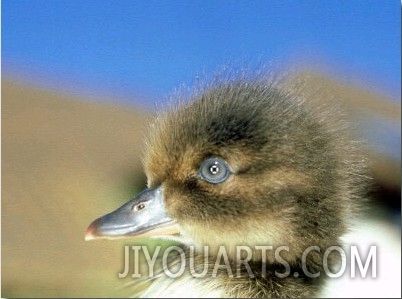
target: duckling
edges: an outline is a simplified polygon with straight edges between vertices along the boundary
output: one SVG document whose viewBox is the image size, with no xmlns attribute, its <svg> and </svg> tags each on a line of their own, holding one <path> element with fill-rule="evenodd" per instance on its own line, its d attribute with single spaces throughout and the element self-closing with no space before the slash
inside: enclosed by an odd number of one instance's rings
<svg viewBox="0 0 402 299">
<path fill-rule="evenodd" d="M 146 144 L 144 167 L 147 178 L 147 189 L 115 211 L 97 219 L 87 228 L 86 239 L 129 237 L 169 237 L 182 243 L 187 262 L 186 271 L 178 278 L 158 277 L 142 296 L 176 296 L 184 293 L 193 297 L 217 296 L 230 297 L 318 297 L 327 278 L 324 266 L 335 269 L 340 259 L 339 254 L 325 254 L 328 249 L 342 245 L 340 238 L 346 233 L 363 197 L 365 162 L 356 144 L 348 133 L 348 126 L 334 109 L 324 106 L 313 105 L 300 94 L 297 89 L 285 88 L 283 84 L 253 77 L 216 81 L 184 101 L 159 113 L 153 123 Z M 189 272 L 202 270 L 205 265 L 205 249 L 208 249 L 207 275 L 195 277 Z M 223 259 L 229 268 L 214 269 Z"/>
</svg>

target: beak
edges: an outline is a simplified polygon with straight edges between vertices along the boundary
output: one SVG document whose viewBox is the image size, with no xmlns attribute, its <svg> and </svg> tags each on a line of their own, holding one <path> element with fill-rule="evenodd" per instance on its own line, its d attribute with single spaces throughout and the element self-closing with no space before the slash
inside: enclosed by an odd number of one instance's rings
<svg viewBox="0 0 402 299">
<path fill-rule="evenodd" d="M 162 190 L 160 187 L 155 189 L 145 189 L 135 197 L 125 204 L 116 210 L 97 219 L 90 224 L 85 235 L 85 240 L 89 240 L 102 238 L 107 239 L 115 239 L 125 237 L 139 237 L 150 236 L 179 235 L 179 228 L 176 222 L 166 214 Z"/>
</svg>

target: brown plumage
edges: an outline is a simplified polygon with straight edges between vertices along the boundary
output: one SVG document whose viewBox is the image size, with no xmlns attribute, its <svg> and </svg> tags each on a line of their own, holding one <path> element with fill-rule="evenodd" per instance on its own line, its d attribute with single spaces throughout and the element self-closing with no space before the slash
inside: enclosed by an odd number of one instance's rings
<svg viewBox="0 0 402 299">
<path fill-rule="evenodd" d="M 211 257 L 217 257 L 220 246 L 224 245 L 234 273 L 240 274 L 230 278 L 226 270 L 218 270 L 216 278 L 210 277 L 216 260 L 211 258 L 209 276 L 197 279 L 206 289 L 224 296 L 257 297 L 309 297 L 318 296 L 326 275 L 323 270 L 323 254 L 328 247 L 341 245 L 340 238 L 346 232 L 362 198 L 362 189 L 364 185 L 364 161 L 349 135 L 349 129 L 336 110 L 326 106 L 314 107 L 310 101 L 301 97 L 297 89 L 285 88 L 280 84 L 253 78 L 242 78 L 216 81 L 203 91 L 199 91 L 190 99 L 159 113 L 152 125 L 145 152 L 144 167 L 148 180 L 148 190 L 159 190 L 168 218 L 164 223 L 173 220 L 180 233 L 179 241 L 195 247 L 195 268 L 202 264 L 203 246 L 209 246 L 209 253 Z M 249 264 L 255 275 L 251 278 L 245 265 L 238 266 L 238 259 L 247 257 L 244 251 L 239 258 L 236 245 L 251 247 L 252 257 Z M 286 269 L 274 254 L 274 250 L 281 246 L 288 246 L 289 251 L 283 250 L 280 255 L 290 265 L 290 274 L 286 277 L 278 277 L 275 272 L 284 273 Z M 318 278 L 307 277 L 303 270 L 302 260 L 303 252 L 311 246 L 319 246 L 320 252 L 313 250 L 307 256 L 306 267 L 310 273 L 322 272 Z M 100 227 L 110 220 L 101 218 L 89 228 L 89 236 L 108 236 Z M 159 278 L 154 283 L 153 291 L 171 288 L 175 285 L 169 278 Z M 266 255 L 262 258 L 262 252 L 254 247 L 262 245 L 274 246 Z M 180 279 L 184 283 L 198 281 L 186 272 Z M 339 255 L 332 253 L 329 257 L 330 268 L 336 264 Z M 261 269 L 263 258 L 266 262 L 267 272 L 264 276 Z M 149 230 L 137 229 L 128 233 L 134 235 Z M 137 198 L 128 205 L 148 202 Z"/>
</svg>

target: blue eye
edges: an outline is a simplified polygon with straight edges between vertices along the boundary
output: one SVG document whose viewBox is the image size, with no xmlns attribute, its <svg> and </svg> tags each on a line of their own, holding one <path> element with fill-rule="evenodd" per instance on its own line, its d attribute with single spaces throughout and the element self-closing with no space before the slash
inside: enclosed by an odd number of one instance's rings
<svg viewBox="0 0 402 299">
<path fill-rule="evenodd" d="M 209 158 L 203 161 L 203 162 L 200 167 L 199 171 L 201 179 L 214 184 L 223 182 L 227 179 L 230 173 L 229 168 L 227 164 L 223 159 L 215 157 L 211 158 Z"/>
</svg>

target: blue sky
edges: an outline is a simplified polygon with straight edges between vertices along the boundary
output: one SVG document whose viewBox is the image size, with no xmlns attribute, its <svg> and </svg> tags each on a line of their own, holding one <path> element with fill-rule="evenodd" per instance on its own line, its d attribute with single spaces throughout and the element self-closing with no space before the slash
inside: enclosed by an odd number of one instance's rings
<svg viewBox="0 0 402 299">
<path fill-rule="evenodd" d="M 191 85 L 198 74 L 209 74 L 226 63 L 237 65 L 244 63 L 269 63 L 292 66 L 305 63 L 314 63 L 347 82 L 364 86 L 400 102 L 401 92 L 401 25 L 400 0 L 347 0 L 309 1 L 305 0 L 189 1 L 83 0 L 2 0 L 2 75 L 55 90 L 99 100 L 104 99 L 141 107 L 152 110 L 157 102 L 164 102 L 180 84 Z M 390 156 L 400 157 L 400 127 L 376 125 L 366 134 L 370 140 Z"/>
<path fill-rule="evenodd" d="M 259 62 L 284 62 L 290 64 L 303 61 L 316 61 L 339 71 L 348 79 L 365 83 L 395 98 L 400 99 L 401 50 L 400 13 L 400 2 L 395 0 L 381 1 L 362 0 L 304 1 L 278 0 L 264 1 L 185 1 L 73 0 L 2 0 L 2 74 L 27 79 L 59 89 L 75 89 L 82 92 L 91 91 L 118 96 L 142 95 L 152 101 L 162 99 L 182 83 L 191 83 L 197 73 L 209 73 L 226 63 Z"/>
</svg>

